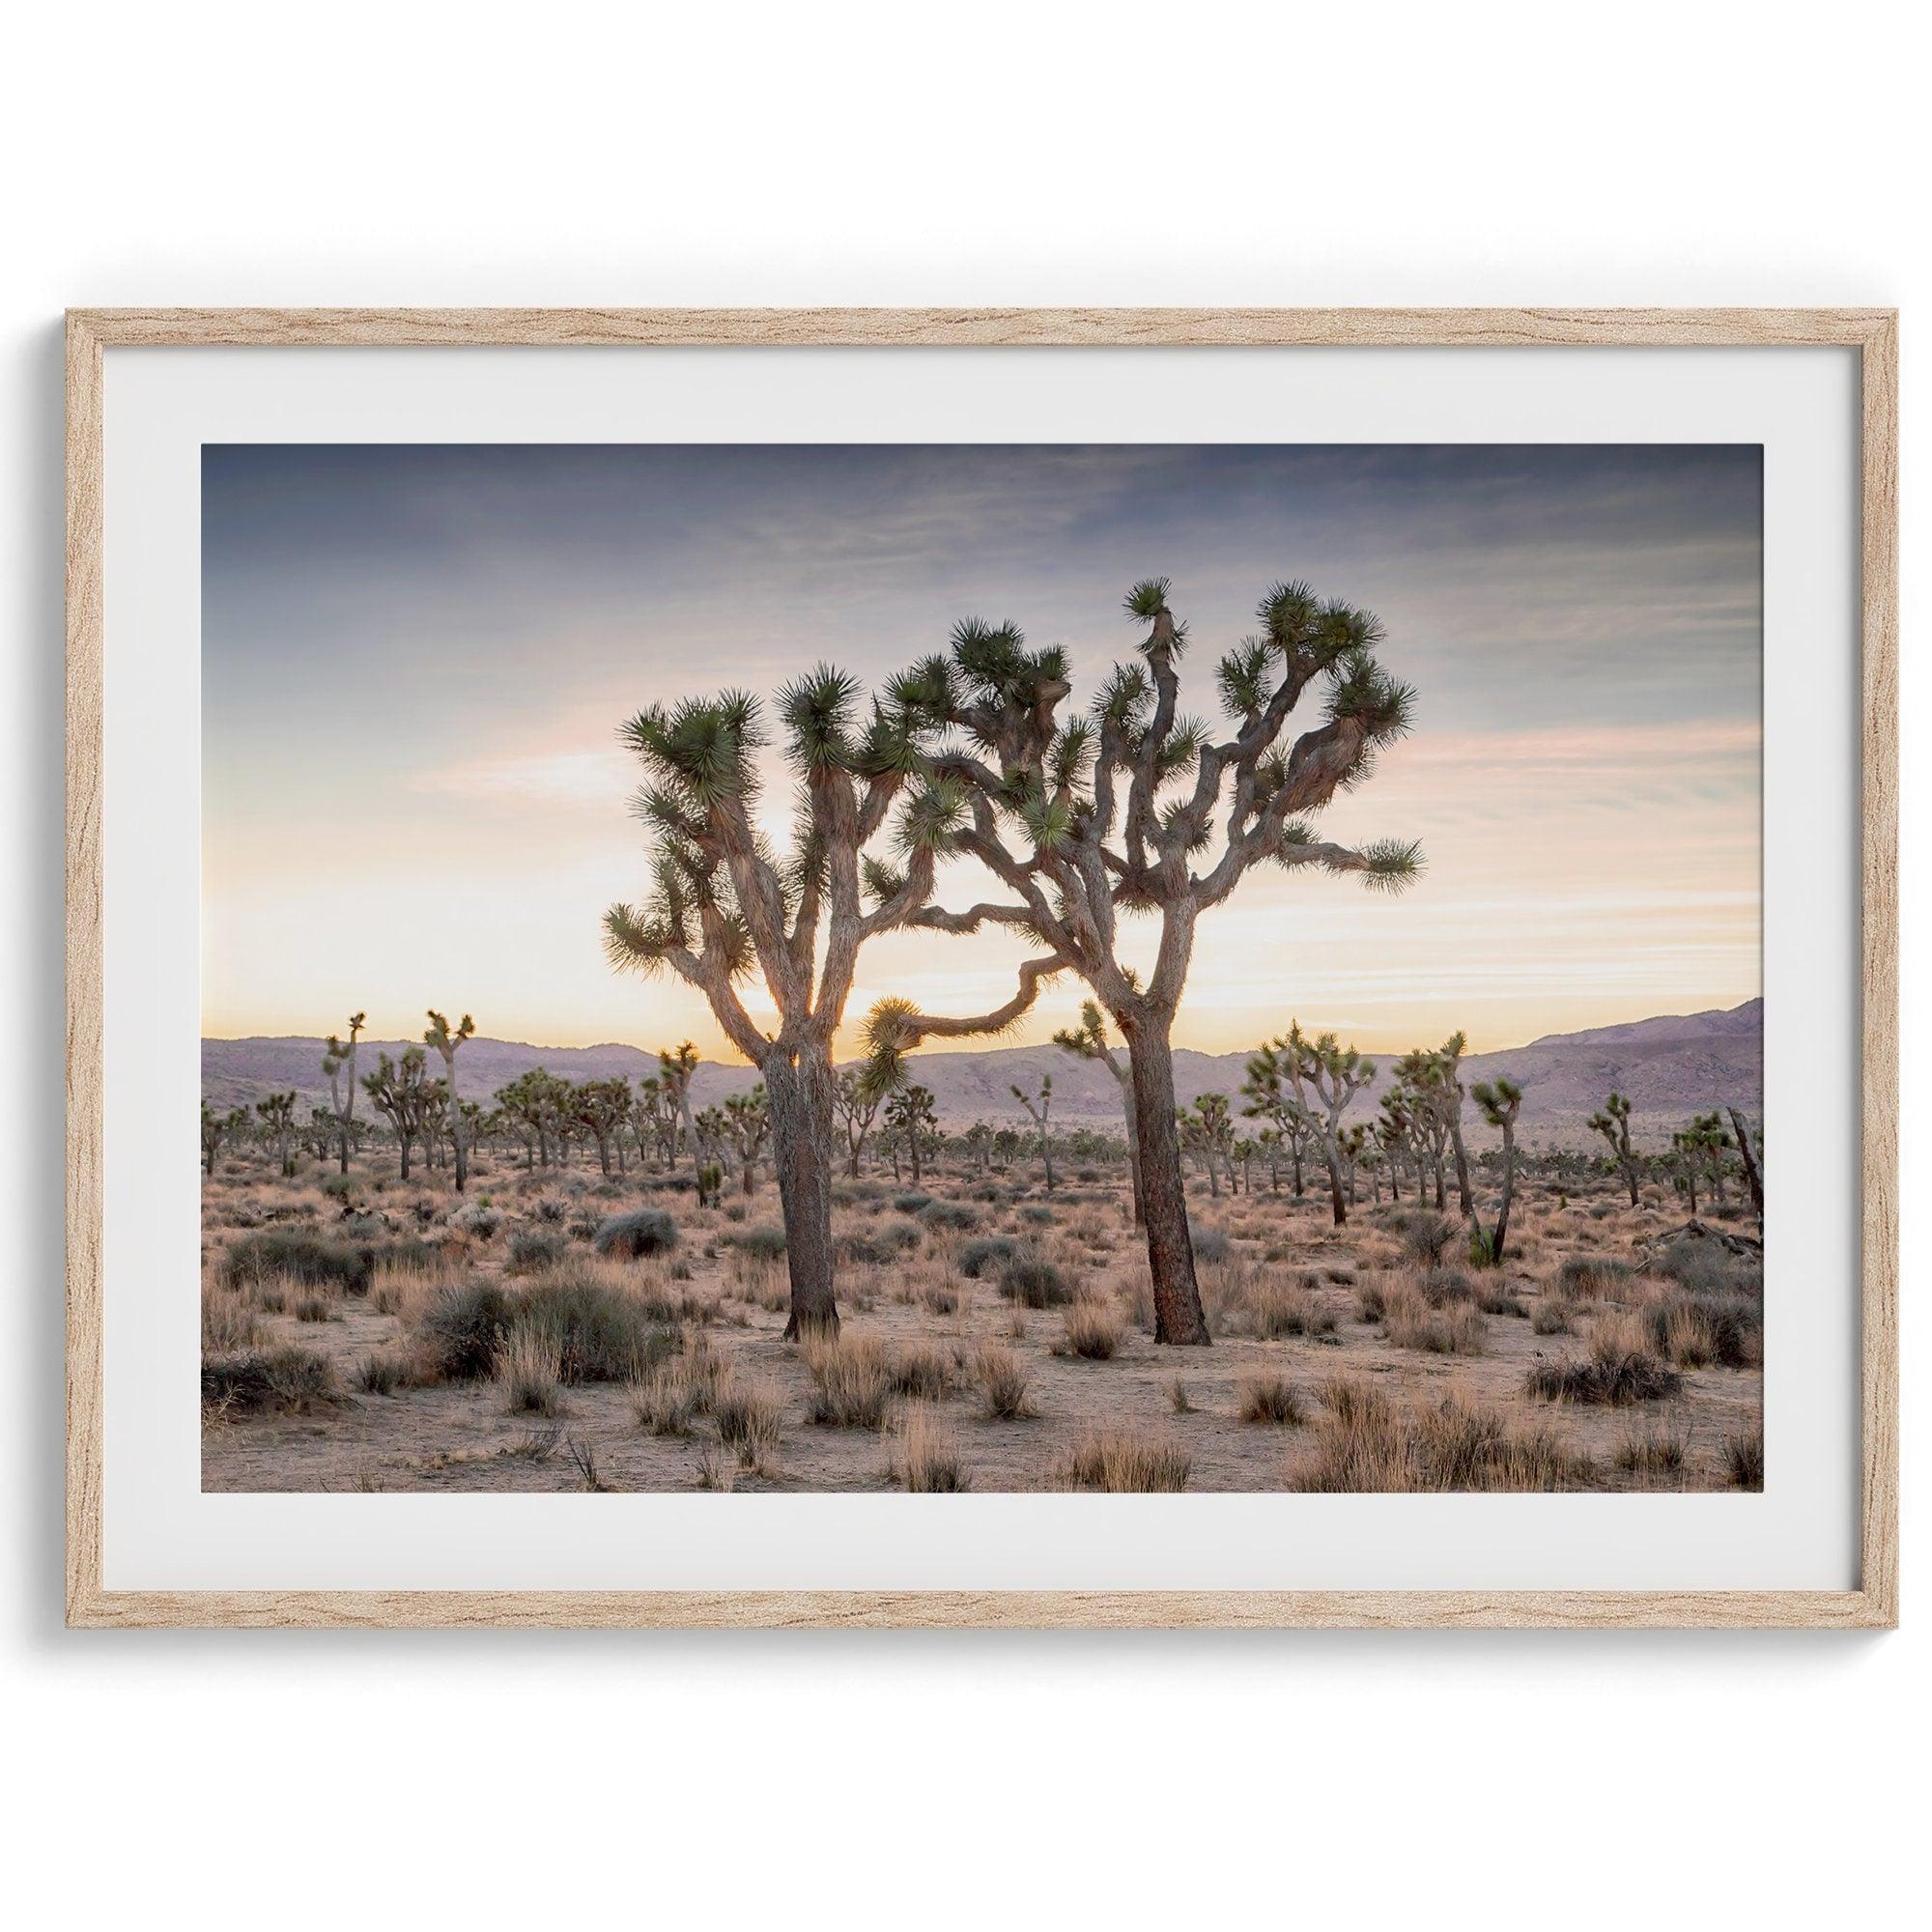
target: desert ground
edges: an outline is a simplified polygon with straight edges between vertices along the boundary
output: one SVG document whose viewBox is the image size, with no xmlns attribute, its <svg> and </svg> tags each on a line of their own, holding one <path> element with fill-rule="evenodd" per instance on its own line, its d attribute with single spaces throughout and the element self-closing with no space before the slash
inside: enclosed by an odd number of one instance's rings
<svg viewBox="0 0 1932 1932">
<path fill-rule="evenodd" d="M 595 1165 L 526 1172 L 521 1156 L 481 1155 L 462 1196 L 435 1170 L 400 1183 L 391 1155 L 372 1145 L 351 1166 L 304 1158 L 292 1178 L 244 1151 L 203 1179 L 203 1481 L 207 1491 L 952 1491 L 1717 1490 L 1762 1487 L 1762 1280 L 1735 1205 L 1687 1227 L 1684 1204 L 1654 1184 L 1633 1209 L 1619 1180 L 1598 1174 L 1520 1178 L 1506 1260 L 1495 1269 L 1467 1266 L 1463 1224 L 1413 1201 L 1360 1200 L 1337 1229 L 1324 1190 L 1220 1192 L 1190 1180 L 1190 1209 L 1211 1347 L 1156 1347 L 1147 1269 L 1123 1165 L 1063 1168 L 1049 1192 L 1036 1162 L 984 1171 L 949 1155 L 915 1183 L 877 1171 L 835 1183 L 841 1332 L 836 1342 L 787 1343 L 783 1238 L 771 1184 L 700 1208 L 688 1171 L 605 1178 Z"/>
</svg>

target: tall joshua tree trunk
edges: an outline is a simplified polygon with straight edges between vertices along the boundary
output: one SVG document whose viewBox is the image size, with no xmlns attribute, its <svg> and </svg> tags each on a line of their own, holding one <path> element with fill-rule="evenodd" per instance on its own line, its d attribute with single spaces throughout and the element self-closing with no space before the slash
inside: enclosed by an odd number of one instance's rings
<svg viewBox="0 0 1932 1932">
<path fill-rule="evenodd" d="M 1752 1146 L 1748 1125 L 1739 1110 L 1733 1106 L 1727 1110 L 1733 1128 L 1753 1209 L 1760 1221 L 1763 1217 L 1764 1202 L 1761 1175 Z"/>
<path fill-rule="evenodd" d="M 1184 1192 L 1169 1023 L 1154 1015 L 1137 1025 L 1128 1039 L 1134 1108 L 1133 1129 L 1141 1153 L 1141 1195 L 1156 1314 L 1156 1331 L 1162 1341 L 1179 1345 L 1206 1345 L 1210 1340 L 1199 1294 Z"/>
<path fill-rule="evenodd" d="M 775 1049 L 763 1069 L 770 1114 L 773 1159 L 786 1238 L 792 1307 L 784 1337 L 795 1341 L 808 1328 L 836 1333 L 838 1323 L 834 1289 L 829 1150 L 833 1135 L 835 1078 L 828 1050 L 810 1045 L 794 1059 Z"/>
</svg>

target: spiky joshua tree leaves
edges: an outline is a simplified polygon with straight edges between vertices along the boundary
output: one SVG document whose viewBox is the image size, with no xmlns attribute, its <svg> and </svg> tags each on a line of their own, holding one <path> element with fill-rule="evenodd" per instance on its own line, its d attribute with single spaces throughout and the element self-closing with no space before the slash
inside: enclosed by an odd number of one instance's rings
<svg viewBox="0 0 1932 1932">
<path fill-rule="evenodd" d="M 895 678 L 867 705 L 847 672 L 822 665 L 779 693 L 776 706 L 797 792 L 789 848 L 777 852 L 755 827 L 767 733 L 758 699 L 740 692 L 640 711 L 620 734 L 644 770 L 635 808 L 652 835 L 652 894 L 642 905 L 613 905 L 604 921 L 608 954 L 617 969 L 673 972 L 702 992 L 726 1037 L 761 1074 L 769 1099 L 773 1155 L 786 1230 L 791 1306 L 787 1336 L 838 1328 L 829 1208 L 836 1085 L 830 1053 L 866 941 L 906 923 L 929 901 L 936 861 L 947 852 L 965 807 L 962 785 L 933 771 L 927 742 L 944 725 L 943 697 L 913 678 Z M 779 1017 L 769 1032 L 752 1020 L 740 989 L 757 975 Z M 999 1013 L 958 1026 L 961 1034 L 1002 1024 Z"/>
<path fill-rule="evenodd" d="M 1029 648 L 1016 626 L 970 619 L 955 627 L 949 653 L 918 665 L 905 686 L 960 738 L 931 760 L 935 781 L 964 794 L 966 820 L 954 842 L 995 876 L 1003 895 L 954 913 L 930 906 L 906 915 L 910 922 L 955 933 L 999 925 L 1045 949 L 1023 969 L 1023 999 L 1051 972 L 1077 972 L 1123 1035 L 1131 1066 L 1157 1340 L 1202 1346 L 1209 1340 L 1195 1277 L 1176 1116 L 1172 1035 L 1202 915 L 1225 901 L 1257 865 L 1357 875 L 1369 886 L 1396 891 L 1419 871 L 1417 845 L 1394 839 L 1354 849 L 1319 837 L 1307 817 L 1369 774 L 1376 752 L 1407 730 L 1414 697 L 1376 661 L 1382 627 L 1369 612 L 1319 599 L 1305 583 L 1274 584 L 1260 602 L 1260 631 L 1221 659 L 1214 681 L 1234 729 L 1225 737 L 1181 712 L 1179 668 L 1188 636 L 1170 609 L 1167 579 L 1147 579 L 1127 594 L 1125 611 L 1145 632 L 1135 658 L 1116 666 L 1087 716 L 1060 716 L 1072 691 L 1064 651 Z M 1156 960 L 1144 984 L 1133 980 L 1120 951 L 1122 917 L 1139 913 L 1158 922 Z M 932 1015 L 900 1010 L 887 1044 L 899 1052 L 947 1027 Z M 1321 718 L 1286 743 L 1288 727 L 1311 694 Z"/>
</svg>

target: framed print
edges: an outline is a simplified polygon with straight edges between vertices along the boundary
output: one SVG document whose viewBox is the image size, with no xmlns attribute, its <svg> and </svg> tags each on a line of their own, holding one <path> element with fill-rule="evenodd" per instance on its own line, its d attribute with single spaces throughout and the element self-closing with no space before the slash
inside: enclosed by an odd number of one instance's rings
<svg viewBox="0 0 1932 1932">
<path fill-rule="evenodd" d="M 77 1625 L 1886 1625 L 1896 1621 L 1895 320 L 1888 311 L 77 311 L 69 317 L 69 1620 Z"/>
</svg>

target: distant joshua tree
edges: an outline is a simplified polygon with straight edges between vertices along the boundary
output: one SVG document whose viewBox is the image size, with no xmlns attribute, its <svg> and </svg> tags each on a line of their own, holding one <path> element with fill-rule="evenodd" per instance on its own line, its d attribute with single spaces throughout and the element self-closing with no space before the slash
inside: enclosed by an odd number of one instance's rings
<svg viewBox="0 0 1932 1932">
<path fill-rule="evenodd" d="M 1275 1136 L 1271 1145 L 1290 1155 L 1293 1193 L 1298 1200 L 1304 1195 L 1303 1153 L 1310 1137 L 1310 1125 L 1294 1102 L 1289 1075 L 1289 1053 L 1284 1042 L 1264 1042 L 1247 1061 L 1241 1092 L 1245 1101 L 1244 1116 L 1268 1120 L 1272 1127 L 1263 1132 L 1265 1145 L 1269 1131 Z"/>
<path fill-rule="evenodd" d="M 658 1079 L 666 1105 L 674 1122 L 672 1137 L 673 1155 L 667 1165 L 675 1166 L 676 1126 L 680 1126 L 696 1164 L 697 1156 L 692 1099 L 692 1087 L 700 1060 L 695 1045 L 687 1039 L 674 1048 L 660 1049 Z"/>
<path fill-rule="evenodd" d="M 1042 980 L 1063 969 L 1078 973 L 1121 1030 L 1129 1051 L 1157 1342 L 1203 1346 L 1210 1340 L 1196 1282 L 1178 1134 L 1172 1036 L 1202 916 L 1226 900 L 1248 872 L 1261 864 L 1359 874 L 1368 884 L 1394 891 L 1418 873 L 1418 847 L 1394 840 L 1354 849 L 1319 838 L 1304 817 L 1369 774 L 1374 753 L 1407 729 L 1413 696 L 1375 661 L 1382 627 L 1368 612 L 1319 600 L 1305 583 L 1275 584 L 1260 603 L 1261 631 L 1220 660 L 1215 682 L 1236 729 L 1224 740 L 1181 711 L 1179 668 L 1188 637 L 1169 607 L 1166 578 L 1139 582 L 1124 600 L 1129 616 L 1147 627 L 1138 661 L 1116 666 L 1090 719 L 1057 717 L 1071 689 L 1065 651 L 1029 649 L 1016 626 L 968 619 L 954 628 L 950 653 L 920 664 L 902 688 L 966 741 L 931 758 L 936 781 L 964 788 L 970 820 L 953 843 L 994 874 L 1005 895 L 956 913 L 927 907 L 909 914 L 910 922 L 955 933 L 995 925 L 1044 949 L 1023 968 L 1022 1010 Z M 1138 985 L 1120 956 L 1119 915 L 1139 912 L 1158 918 L 1152 973 Z M 873 1028 L 874 1048 L 902 1052 L 948 1024 L 901 1006 Z M 1322 721 L 1285 745 L 1283 735 L 1305 695 L 1318 686 L 1325 698 Z"/>
<path fill-rule="evenodd" d="M 346 1176 L 349 1169 L 356 1087 L 355 1069 L 359 1036 L 366 1023 L 366 1014 L 358 1011 L 348 1018 L 349 1036 L 346 1043 L 331 1033 L 325 1044 L 323 1069 L 329 1081 L 331 1095 L 340 1126 L 340 1172 Z"/>
<path fill-rule="evenodd" d="M 1043 1168 L 1045 1189 L 1051 1194 L 1055 1186 L 1050 1125 L 1050 1114 L 1052 1099 L 1052 1080 L 1050 1074 L 1041 1074 L 1037 1095 L 1031 1095 L 1016 1084 L 1011 1085 L 1011 1093 L 1035 1123 L 1037 1134 L 1037 1146 Z"/>
<path fill-rule="evenodd" d="M 741 692 L 641 711 L 621 731 L 646 774 L 636 808 L 653 835 L 653 892 L 644 906 L 613 905 L 604 921 L 609 957 L 618 969 L 674 972 L 702 992 L 728 1039 L 759 1071 L 769 1095 L 774 1159 L 784 1216 L 791 1293 L 790 1337 L 838 1327 L 829 1203 L 836 1089 L 831 1051 L 866 941 L 905 924 L 930 898 L 936 862 L 949 848 L 965 802 L 958 783 L 933 777 L 927 743 L 946 724 L 942 696 L 910 679 L 894 679 L 862 716 L 858 683 L 840 669 L 821 665 L 780 693 L 777 706 L 801 794 L 789 851 L 776 853 L 755 821 L 765 735 L 758 700 Z M 761 1031 L 740 1000 L 738 983 L 756 972 L 779 1013 L 776 1032 Z M 949 1023 L 954 1035 L 999 1030 L 1030 1003 L 1032 982 L 1022 971 L 1022 997 L 982 1019 Z M 895 846 L 895 866 L 867 849 L 889 833 Z"/>
<path fill-rule="evenodd" d="M 885 1125 L 893 1139 L 895 1153 L 901 1146 L 907 1152 L 915 1187 L 923 1180 L 923 1152 L 938 1129 L 933 1091 L 918 1083 L 906 1083 L 895 1089 L 885 1104 Z"/>
<path fill-rule="evenodd" d="M 406 1181 L 410 1177 L 412 1149 L 428 1132 L 432 1087 L 440 1086 L 428 1078 L 423 1048 L 412 1046 L 405 1050 L 399 1062 L 392 1062 L 387 1052 L 380 1053 L 377 1069 L 363 1077 L 362 1084 L 375 1109 L 388 1120 L 399 1143 L 400 1178 Z"/>
<path fill-rule="evenodd" d="M 1308 1038 L 1295 1020 L 1275 1045 L 1287 1068 L 1294 1108 L 1322 1151 L 1330 1180 L 1332 1219 L 1336 1227 L 1347 1223 L 1343 1156 L 1340 1142 L 1342 1118 L 1357 1092 L 1374 1082 L 1378 1068 L 1351 1046 L 1343 1048 L 1331 1032 Z"/>
<path fill-rule="evenodd" d="M 1522 1091 L 1508 1079 L 1499 1078 L 1492 1082 L 1479 1083 L 1471 1092 L 1487 1122 L 1501 1132 L 1503 1177 L 1500 1203 L 1493 1236 L 1485 1235 L 1479 1228 L 1472 1243 L 1471 1256 L 1478 1264 L 1500 1266 L 1504 1254 L 1512 1204 L 1517 1157 L 1515 1130 Z"/>
<path fill-rule="evenodd" d="M 835 1109 L 845 1138 L 847 1178 L 856 1179 L 860 1174 L 862 1156 L 879 1110 L 886 1097 L 885 1090 L 868 1066 L 843 1068 L 836 1077 Z"/>
<path fill-rule="evenodd" d="M 1228 1098 L 1217 1093 L 1205 1093 L 1196 1096 L 1190 1109 L 1178 1110 L 1177 1126 L 1183 1147 L 1198 1151 L 1208 1174 L 1212 1197 L 1220 1196 L 1220 1173 L 1225 1171 L 1232 1190 L 1234 1181 L 1232 1154 L 1236 1132 Z"/>
<path fill-rule="evenodd" d="M 1080 1026 L 1054 1032 L 1053 1043 L 1075 1057 L 1104 1065 L 1120 1090 L 1124 1120 L 1134 1225 L 1145 1225 L 1133 1082 L 1130 1068 L 1108 1041 L 1106 1018 L 1097 1002 L 1090 998 L 1082 1002 Z"/>
<path fill-rule="evenodd" d="M 448 1108 L 448 1125 L 454 1156 L 454 1180 L 458 1193 L 466 1189 L 468 1168 L 466 1135 L 467 1121 L 461 1105 L 456 1074 L 457 1051 L 475 1032 L 475 1023 L 469 1013 L 463 1015 L 458 1026 L 452 1031 L 445 1016 L 433 1009 L 426 1013 L 431 1024 L 424 1034 L 424 1044 L 437 1048 L 444 1063 Z"/>
<path fill-rule="evenodd" d="M 624 1076 L 585 1081 L 575 1087 L 572 1103 L 575 1120 L 589 1131 L 597 1148 L 601 1172 L 608 1177 L 612 1171 L 612 1150 L 615 1146 L 617 1173 L 624 1172 L 622 1129 L 631 1117 L 634 1100 L 630 1080 Z"/>
<path fill-rule="evenodd" d="M 1630 1131 L 1631 1101 L 1613 1090 L 1607 1097 L 1605 1108 L 1591 1117 L 1587 1125 L 1608 1143 L 1612 1156 L 1626 1185 L 1630 1207 L 1638 1206 L 1641 1162 L 1633 1150 Z"/>
<path fill-rule="evenodd" d="M 766 1089 L 761 1083 L 746 1093 L 732 1094 L 724 1101 L 722 1111 L 724 1129 L 738 1160 L 741 1190 L 749 1198 L 755 1192 L 756 1163 L 772 1129 L 772 1117 Z"/>
<path fill-rule="evenodd" d="M 294 1162 L 291 1151 L 296 1123 L 296 1111 L 298 1095 L 293 1091 L 271 1094 L 256 1103 L 255 1112 L 261 1122 L 263 1137 L 273 1146 L 278 1172 L 285 1177 L 294 1174 Z"/>
<path fill-rule="evenodd" d="M 212 1178 L 216 1170 L 216 1161 L 221 1146 L 245 1130 L 250 1120 L 246 1107 L 236 1107 L 224 1115 L 216 1113 L 203 1100 L 200 1115 L 200 1144 L 205 1173 Z"/>
</svg>

